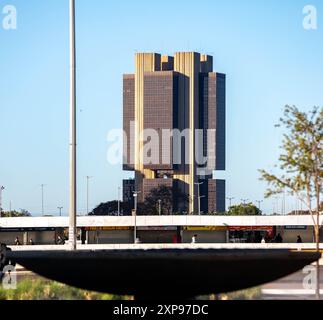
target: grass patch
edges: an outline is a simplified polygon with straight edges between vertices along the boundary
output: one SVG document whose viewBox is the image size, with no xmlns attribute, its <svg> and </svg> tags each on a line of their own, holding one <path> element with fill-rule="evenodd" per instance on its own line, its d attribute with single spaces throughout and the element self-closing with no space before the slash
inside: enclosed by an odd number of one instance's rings
<svg viewBox="0 0 323 320">
<path fill-rule="evenodd" d="M 79 289 L 46 279 L 30 277 L 31 278 L 25 278 L 22 280 L 18 281 L 17 288 L 8 290 L 0 286 L 0 300 L 129 300 L 133 299 L 129 296 L 123 296 L 93 292 Z"/>
</svg>

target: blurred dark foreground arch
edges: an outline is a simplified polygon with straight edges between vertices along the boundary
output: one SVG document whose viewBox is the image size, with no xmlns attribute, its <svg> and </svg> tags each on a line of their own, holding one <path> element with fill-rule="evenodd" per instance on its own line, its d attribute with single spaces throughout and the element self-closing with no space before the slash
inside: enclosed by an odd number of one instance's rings
<svg viewBox="0 0 323 320">
<path fill-rule="evenodd" d="M 149 250 L 135 249 L 123 250 L 90 250 L 68 251 L 16 251 L 8 252 L 8 257 L 13 263 L 17 263 L 34 272 L 49 279 L 79 288 L 88 290 L 121 295 L 133 295 L 137 297 L 147 297 L 151 300 L 158 298 L 190 298 L 198 295 L 215 294 L 240 290 L 256 286 L 273 281 L 293 273 L 319 259 L 321 255 L 317 252 L 293 251 L 282 249 L 153 249 Z"/>
</svg>

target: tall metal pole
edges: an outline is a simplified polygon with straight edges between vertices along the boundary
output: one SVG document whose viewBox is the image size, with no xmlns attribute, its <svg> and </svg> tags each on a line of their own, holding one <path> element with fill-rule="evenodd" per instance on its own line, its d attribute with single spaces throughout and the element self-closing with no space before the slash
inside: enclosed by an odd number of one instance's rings
<svg viewBox="0 0 323 320">
<path fill-rule="evenodd" d="M 4 186 L 0 186 L 0 217 L 2 217 L 3 208 L 2 207 L 2 193 L 4 189 L 5 191 L 5 187 Z"/>
<path fill-rule="evenodd" d="M 161 216 L 161 204 L 162 200 L 159 199 L 158 201 L 159 209 L 159 216 Z"/>
<path fill-rule="evenodd" d="M 87 209 L 86 214 L 89 214 L 89 180 L 93 177 L 88 176 L 86 177 L 87 179 Z"/>
<path fill-rule="evenodd" d="M 118 216 L 120 216 L 120 192 L 121 188 L 119 186 L 118 188 Z"/>
<path fill-rule="evenodd" d="M 259 211 L 261 208 L 261 203 L 264 201 L 262 200 L 256 200 L 256 201 L 258 204 Z"/>
<path fill-rule="evenodd" d="M 204 183 L 202 182 L 198 183 L 194 183 L 198 186 L 198 215 L 201 215 L 201 206 L 200 199 L 201 201 L 200 190 L 200 186 Z"/>
<path fill-rule="evenodd" d="M 138 195 L 136 192 L 134 195 L 135 200 L 134 198 L 134 211 L 135 217 L 134 232 L 134 243 L 136 243 L 137 235 L 137 225 L 136 221 L 137 213 L 137 201 Z"/>
<path fill-rule="evenodd" d="M 70 188 L 69 211 L 69 246 L 71 250 L 76 250 L 76 222 L 77 202 L 76 179 L 76 66 L 75 59 L 76 61 L 75 42 L 75 0 L 69 0 L 70 28 L 69 32 L 70 34 L 70 170 Z"/>
<path fill-rule="evenodd" d="M 276 203 L 275 202 L 276 211 L 278 212 L 276 212 L 279 216 L 279 198 L 277 197 L 275 197 Z"/>
<path fill-rule="evenodd" d="M 57 207 L 59 210 L 59 216 L 63 215 L 62 214 L 62 211 L 63 207 Z"/>
<path fill-rule="evenodd" d="M 227 200 L 229 200 L 229 209 L 232 205 L 232 200 L 236 199 L 233 197 L 227 197 Z"/>
<path fill-rule="evenodd" d="M 137 209 L 138 193 L 139 195 L 140 191 L 133 191 L 134 201 L 134 216 L 135 214 L 134 219 L 134 243 L 136 243 L 137 237 Z"/>
<path fill-rule="evenodd" d="M 46 185 L 42 184 L 41 185 L 41 202 L 42 212 L 42 216 L 44 216 L 44 186 Z"/>
</svg>

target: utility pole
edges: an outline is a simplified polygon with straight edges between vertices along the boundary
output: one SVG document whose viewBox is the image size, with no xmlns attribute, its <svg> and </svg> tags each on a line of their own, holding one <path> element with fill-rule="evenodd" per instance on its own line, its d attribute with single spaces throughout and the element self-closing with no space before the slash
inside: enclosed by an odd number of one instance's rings
<svg viewBox="0 0 323 320">
<path fill-rule="evenodd" d="M 275 202 L 276 200 L 275 205 L 276 209 L 277 213 L 276 211 L 277 215 L 279 215 L 279 197 L 275 197 Z"/>
<path fill-rule="evenodd" d="M 5 188 L 4 186 L 0 186 L 0 217 L 1 219 L 3 210 L 2 206 L 2 194 L 5 189 Z"/>
<path fill-rule="evenodd" d="M 76 173 L 77 175 L 76 159 L 77 161 L 76 146 L 76 78 L 76 67 L 75 62 L 76 58 L 75 33 L 75 0 L 69 0 L 69 16 L 70 50 L 70 165 L 69 169 L 70 173 L 70 183 L 69 216 L 69 245 L 71 250 L 76 250 L 76 226 L 77 204 Z"/>
<path fill-rule="evenodd" d="M 62 211 L 63 207 L 57 207 L 59 210 L 59 215 L 61 218 L 62 215 Z"/>
<path fill-rule="evenodd" d="M 232 200 L 236 199 L 233 197 L 227 197 L 227 200 L 229 200 L 229 209 L 232 205 Z"/>
<path fill-rule="evenodd" d="M 194 184 L 198 186 L 198 197 L 197 195 L 198 199 L 198 215 L 201 215 L 201 205 L 200 201 L 201 203 L 201 198 L 205 197 L 204 196 L 200 196 L 200 186 L 204 183 L 203 182 L 197 183 Z"/>
<path fill-rule="evenodd" d="M 121 187 L 118 187 L 118 216 L 120 216 L 120 195 Z"/>
<path fill-rule="evenodd" d="M 158 202 L 158 204 L 159 208 L 158 206 L 159 210 L 159 216 L 161 216 L 161 204 L 162 200 L 159 199 Z"/>
<path fill-rule="evenodd" d="M 42 216 L 44 216 L 44 186 L 46 185 L 42 184 L 41 185 L 41 202 L 42 212 Z"/>
<path fill-rule="evenodd" d="M 89 180 L 93 177 L 89 176 L 88 176 L 86 177 L 87 181 L 87 204 L 86 208 L 87 208 L 86 214 L 88 215 L 89 213 Z"/>
<path fill-rule="evenodd" d="M 134 243 L 136 243 L 137 237 L 137 220 L 136 222 L 137 216 L 137 210 L 138 194 L 141 192 L 139 191 L 133 191 L 134 201 L 134 222 L 135 220 L 134 227 Z"/>
<path fill-rule="evenodd" d="M 264 201 L 262 200 L 256 200 L 256 203 L 258 203 L 258 207 L 260 211 L 261 208 L 261 203 Z"/>
</svg>

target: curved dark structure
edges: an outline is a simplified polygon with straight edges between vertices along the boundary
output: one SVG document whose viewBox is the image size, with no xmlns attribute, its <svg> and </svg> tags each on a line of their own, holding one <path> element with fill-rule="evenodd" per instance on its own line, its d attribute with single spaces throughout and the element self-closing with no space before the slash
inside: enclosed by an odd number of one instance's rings
<svg viewBox="0 0 323 320">
<path fill-rule="evenodd" d="M 229 292 L 256 286 L 276 280 L 299 270 L 320 258 L 320 253 L 314 252 L 293 252 L 288 250 L 254 249 L 176 249 L 142 250 L 135 249 L 131 250 L 110 250 L 50 251 L 8 252 L 8 258 L 44 277 L 76 287 L 89 290 L 124 295 L 133 295 L 137 297 L 164 298 L 187 298 L 205 294 Z"/>
</svg>

